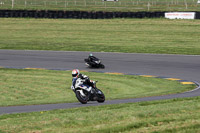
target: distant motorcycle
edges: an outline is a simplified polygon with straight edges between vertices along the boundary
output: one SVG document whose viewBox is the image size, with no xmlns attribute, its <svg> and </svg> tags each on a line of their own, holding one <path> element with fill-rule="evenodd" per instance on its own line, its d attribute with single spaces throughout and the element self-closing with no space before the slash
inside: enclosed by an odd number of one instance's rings
<svg viewBox="0 0 200 133">
<path fill-rule="evenodd" d="M 96 84 L 97 80 L 92 87 L 91 92 L 91 93 L 87 91 L 90 86 L 86 85 L 83 84 L 75 88 L 74 93 L 75 91 L 76 96 L 80 103 L 85 104 L 89 101 L 96 101 L 100 103 L 103 103 L 105 100 L 105 96 L 103 92 L 99 89 L 96 86 Z"/>
<path fill-rule="evenodd" d="M 93 61 L 89 61 L 88 59 L 84 59 L 85 63 L 88 67 L 95 68 L 105 68 L 105 67 L 98 58 L 94 58 L 96 59 L 93 59 Z"/>
</svg>

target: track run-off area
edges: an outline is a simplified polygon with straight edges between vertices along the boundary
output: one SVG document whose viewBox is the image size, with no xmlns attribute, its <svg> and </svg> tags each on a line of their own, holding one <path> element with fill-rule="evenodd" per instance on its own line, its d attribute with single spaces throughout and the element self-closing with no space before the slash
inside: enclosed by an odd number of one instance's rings
<svg viewBox="0 0 200 133">
<path fill-rule="evenodd" d="M 69 108 L 89 106 L 95 106 L 113 104 L 126 103 L 157 100 L 188 97 L 200 96 L 200 89 L 199 85 L 200 81 L 200 55 L 177 55 L 155 54 L 136 54 L 120 53 L 92 52 L 95 56 L 101 59 L 103 63 L 107 67 L 104 69 L 93 69 L 87 68 L 84 62 L 84 58 L 87 58 L 90 52 L 77 52 L 55 51 L 43 51 L 21 50 L 0 50 L 0 67 L 5 68 L 10 68 L 25 69 L 29 68 L 57 70 L 71 70 L 76 68 L 87 71 L 94 72 L 104 72 L 117 73 L 137 75 L 143 75 L 174 80 L 184 83 L 195 83 L 197 86 L 197 88 L 191 91 L 186 92 L 178 94 L 174 94 L 159 96 L 148 97 L 128 99 L 110 100 L 105 101 L 104 103 L 90 102 L 88 104 L 74 103 L 47 104 L 43 105 L 34 105 L 18 106 L 0 107 L 0 115 L 3 114 L 29 112 Z"/>
</svg>

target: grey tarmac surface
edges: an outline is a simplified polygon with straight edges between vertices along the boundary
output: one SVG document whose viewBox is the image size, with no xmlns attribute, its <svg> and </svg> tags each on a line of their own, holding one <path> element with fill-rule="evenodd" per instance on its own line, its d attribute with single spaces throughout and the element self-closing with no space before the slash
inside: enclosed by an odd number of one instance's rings
<svg viewBox="0 0 200 133">
<path fill-rule="evenodd" d="M 139 54 L 117 53 L 111 53 L 101 52 L 99 53 L 91 52 L 96 56 L 102 60 L 103 64 L 105 64 L 105 69 L 88 69 L 84 63 L 84 58 L 87 58 L 90 52 L 77 52 L 55 51 L 38 51 L 10 50 L 0 50 L 0 67 L 13 68 L 42 68 L 56 70 L 71 70 L 77 68 L 81 70 L 93 71 L 106 72 L 117 72 L 131 74 L 139 74 L 159 76 L 164 77 L 177 78 L 181 79 L 195 82 L 200 83 L 200 56 L 196 55 L 183 55 L 149 54 Z M 54 104 L 40 105 L 20 106 L 0 107 L 0 114 L 4 114 L 28 112 L 49 110 L 70 108 L 88 106 L 95 106 L 112 104 L 125 103 L 156 100 L 177 98 L 182 97 L 191 97 L 200 95 L 200 90 L 198 87 L 196 90 L 179 94 L 176 94 L 160 96 L 130 99 L 114 100 L 107 101 L 104 103 L 90 102 L 85 105 L 78 103 L 70 103 Z"/>
</svg>

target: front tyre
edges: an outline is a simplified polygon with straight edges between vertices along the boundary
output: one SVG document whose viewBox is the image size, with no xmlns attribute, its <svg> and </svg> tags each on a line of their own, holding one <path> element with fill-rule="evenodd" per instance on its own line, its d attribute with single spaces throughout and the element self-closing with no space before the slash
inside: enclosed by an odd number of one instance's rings
<svg viewBox="0 0 200 133">
<path fill-rule="evenodd" d="M 76 96 L 80 103 L 85 104 L 87 103 L 88 99 L 88 95 L 83 96 L 80 92 L 81 91 L 75 91 Z"/>
<path fill-rule="evenodd" d="M 89 62 L 89 60 L 88 59 L 84 59 L 85 62 Z"/>
</svg>

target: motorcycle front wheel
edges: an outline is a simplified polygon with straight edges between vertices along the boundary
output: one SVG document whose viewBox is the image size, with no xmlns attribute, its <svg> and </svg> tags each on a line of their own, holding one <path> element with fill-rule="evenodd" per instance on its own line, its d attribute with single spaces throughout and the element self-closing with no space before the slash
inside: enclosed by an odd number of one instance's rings
<svg viewBox="0 0 200 133">
<path fill-rule="evenodd" d="M 82 104 L 86 104 L 89 98 L 87 94 L 84 96 L 79 92 L 81 91 L 75 91 L 76 96 L 80 103 L 81 101 Z"/>
</svg>

